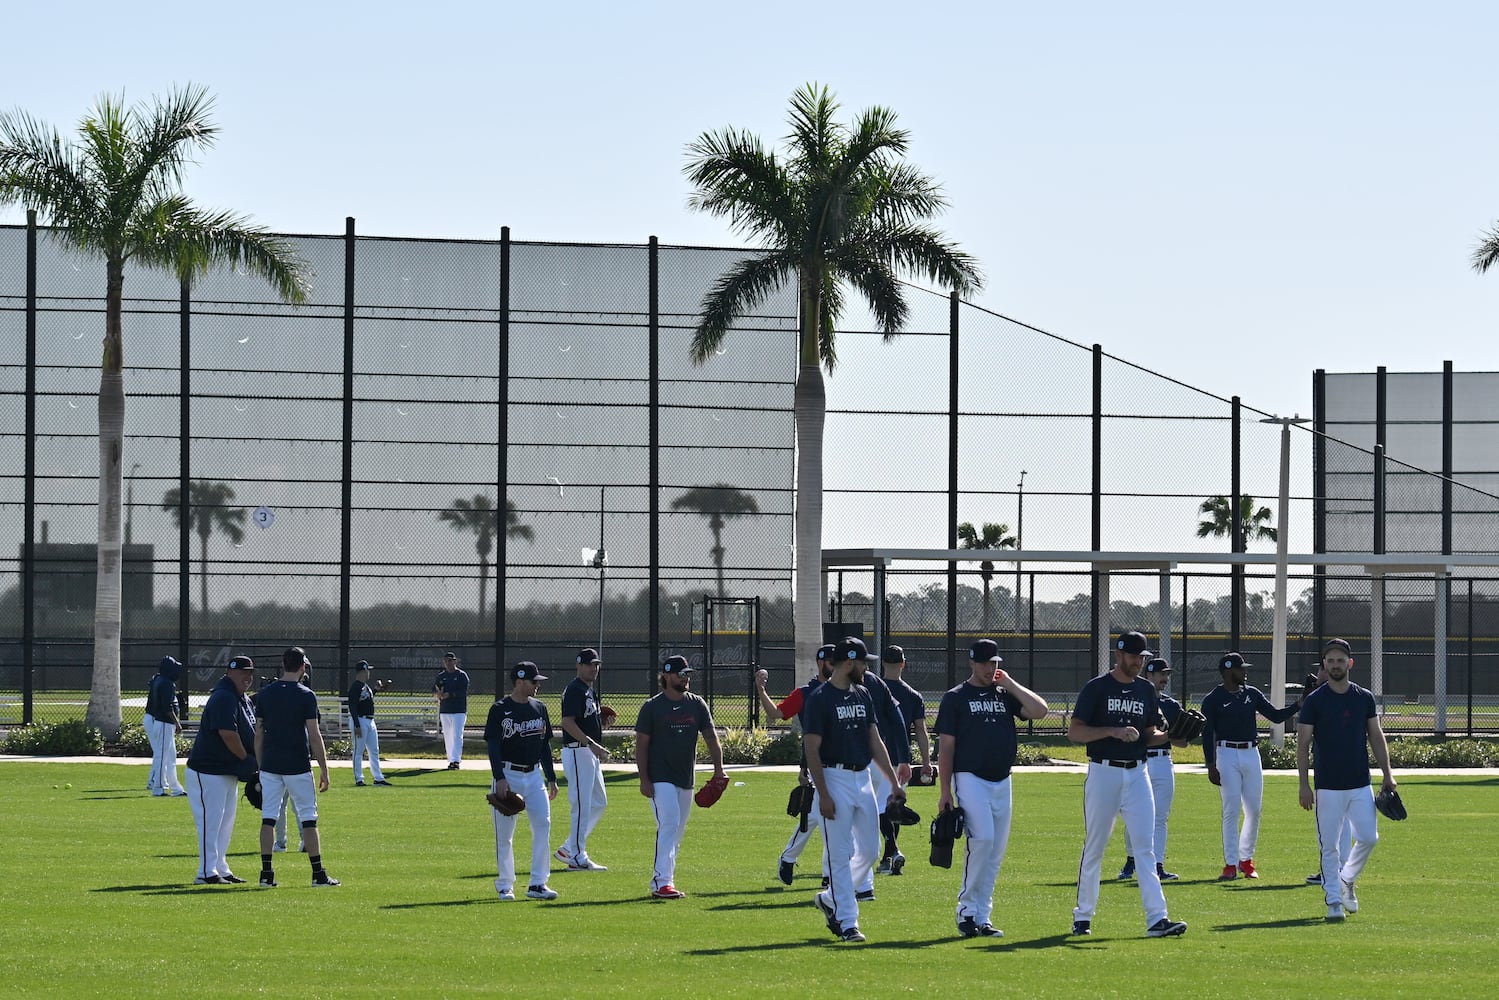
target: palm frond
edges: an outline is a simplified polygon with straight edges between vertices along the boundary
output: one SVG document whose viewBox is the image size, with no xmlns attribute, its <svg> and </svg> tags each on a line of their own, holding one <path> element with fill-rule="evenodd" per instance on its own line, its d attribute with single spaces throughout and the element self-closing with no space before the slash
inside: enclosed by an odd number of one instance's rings
<svg viewBox="0 0 1499 1000">
<path fill-rule="evenodd" d="M 75 149 L 64 144 L 58 131 L 22 111 L 0 114 L 0 204 L 17 204 L 36 211 L 45 220 L 59 227 L 76 228 L 92 234 L 99 227 L 98 206 L 102 199 L 99 192 L 95 191 Z"/>
<path fill-rule="evenodd" d="M 834 118 L 840 106 L 828 87 L 809 82 L 794 92 L 791 101 L 791 110 L 788 121 L 792 130 L 786 137 L 799 173 L 816 173 L 832 159 L 832 151 L 842 140 L 843 131 Z"/>
<path fill-rule="evenodd" d="M 849 240 L 829 255 L 830 263 L 838 275 L 861 294 L 869 307 L 878 326 L 888 340 L 902 331 L 909 317 L 909 309 L 903 289 L 892 270 L 877 248 L 859 240 Z"/>
<path fill-rule="evenodd" d="M 182 196 L 175 195 L 141 207 L 130 236 L 130 255 L 143 263 L 174 270 L 185 280 L 219 266 L 241 267 L 265 279 L 285 301 L 305 302 L 311 276 L 306 264 L 287 241 L 233 212 L 204 212 Z"/>
<path fill-rule="evenodd" d="M 837 366 L 836 337 L 837 326 L 845 307 L 845 301 L 842 287 L 835 274 L 831 270 L 824 273 L 819 334 L 819 355 L 826 371 L 831 374 Z"/>
<path fill-rule="evenodd" d="M 796 273 L 796 260 L 785 251 L 772 251 L 740 261 L 722 275 L 704 297 L 702 304 L 702 315 L 693 333 L 689 357 L 695 365 L 702 365 L 717 350 L 735 320 L 760 304 L 770 294 Z"/>
<path fill-rule="evenodd" d="M 131 142 L 132 156 L 129 171 L 120 178 L 121 192 L 128 192 L 133 201 L 180 188 L 186 168 L 196 151 L 213 147 L 220 129 L 211 118 L 214 101 L 206 88 L 189 84 L 171 92 L 164 98 L 157 98 L 149 111 L 137 109 L 130 113 L 137 126 Z"/>
<path fill-rule="evenodd" d="M 1483 234 L 1483 238 L 1473 251 L 1471 257 L 1471 264 L 1474 270 L 1481 274 L 1485 272 L 1499 260 L 1499 225 Z"/>
<path fill-rule="evenodd" d="M 904 226 L 940 214 L 947 208 L 949 203 L 934 180 L 911 164 L 902 162 L 882 163 L 868 171 L 865 176 L 865 183 L 869 185 L 868 200 L 868 216 L 879 225 Z"/>
<path fill-rule="evenodd" d="M 850 235 L 848 245 L 857 245 L 895 271 L 910 274 L 966 295 L 983 287 L 984 277 L 974 258 L 958 248 L 957 244 L 946 240 L 932 227 L 914 225 L 881 227 L 872 224 Z"/>
<path fill-rule="evenodd" d="M 697 189 L 687 200 L 690 208 L 730 219 L 731 229 L 754 234 L 774 243 L 785 242 L 787 220 L 794 215 L 787 176 L 773 151 L 766 151 L 758 138 L 747 132 L 725 130 L 717 133 L 705 133 L 688 147 L 687 177 Z"/>
</svg>

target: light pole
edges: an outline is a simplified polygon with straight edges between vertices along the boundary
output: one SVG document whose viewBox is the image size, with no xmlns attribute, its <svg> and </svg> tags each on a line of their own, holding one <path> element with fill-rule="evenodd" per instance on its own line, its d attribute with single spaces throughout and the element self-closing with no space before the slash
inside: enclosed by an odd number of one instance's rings
<svg viewBox="0 0 1499 1000">
<path fill-rule="evenodd" d="M 1290 434 L 1292 424 L 1305 423 L 1308 419 L 1294 415 L 1290 418 L 1276 417 L 1261 419 L 1262 423 L 1281 424 L 1279 496 L 1276 531 L 1277 545 L 1275 567 L 1274 618 L 1271 657 L 1271 692 L 1278 698 L 1283 698 L 1286 684 L 1287 602 L 1290 453 Z M 1271 727 L 1271 741 L 1276 745 L 1283 744 L 1285 725 L 1277 723 Z"/>
<path fill-rule="evenodd" d="M 136 471 L 141 467 L 141 463 L 134 463 L 131 467 L 127 479 L 126 516 L 124 535 L 124 545 L 129 546 L 132 540 L 133 505 L 133 481 Z"/>
<path fill-rule="evenodd" d="M 1017 487 L 1017 509 L 1016 546 L 1017 552 L 1023 552 L 1023 516 L 1024 482 L 1027 471 L 1022 469 L 1020 473 L 1020 480 Z M 1015 632 L 1020 633 L 1023 607 L 1022 600 L 1022 567 L 1021 560 L 1017 557 L 1015 569 Z"/>
</svg>

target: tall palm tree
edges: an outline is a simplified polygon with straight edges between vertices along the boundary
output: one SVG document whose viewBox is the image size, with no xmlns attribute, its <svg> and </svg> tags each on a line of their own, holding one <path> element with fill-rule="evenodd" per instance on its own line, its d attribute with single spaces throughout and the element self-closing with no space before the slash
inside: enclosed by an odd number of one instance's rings
<svg viewBox="0 0 1499 1000">
<path fill-rule="evenodd" d="M 1492 266 L 1499 262 L 1499 223 L 1485 233 L 1479 243 L 1472 252 L 1471 263 L 1474 270 L 1481 274 L 1485 272 Z"/>
<path fill-rule="evenodd" d="M 868 303 L 887 340 L 899 334 L 909 310 L 897 274 L 910 273 L 967 295 L 983 283 L 974 260 L 923 222 L 947 206 L 936 182 L 904 161 L 910 134 L 895 127 L 895 112 L 878 106 L 862 111 L 847 126 L 834 120 L 840 106 L 827 88 L 808 83 L 792 95 L 784 158 L 747 131 L 730 128 L 704 133 L 688 147 L 687 176 L 694 188 L 689 207 L 728 219 L 732 230 L 756 240 L 765 251 L 731 267 L 705 296 L 691 346 L 691 360 L 700 365 L 713 356 L 733 324 L 788 281 L 795 280 L 799 299 L 799 363 L 794 398 L 797 449 L 796 470 L 794 630 L 797 662 L 809 662 L 821 641 L 822 450 L 826 399 L 821 366 L 831 372 L 836 364 L 835 330 L 844 302 L 844 285 L 853 287 Z"/>
<path fill-rule="evenodd" d="M 226 505 L 235 498 L 235 492 L 227 483 L 203 480 L 189 482 L 189 530 L 198 534 L 200 541 L 201 610 L 206 614 L 209 608 L 208 599 L 207 549 L 209 538 L 215 530 L 222 532 L 233 545 L 243 541 L 246 515 L 242 508 L 231 508 Z M 173 487 L 163 495 L 162 506 L 171 516 L 176 527 L 181 530 L 181 488 Z"/>
<path fill-rule="evenodd" d="M 994 550 L 1017 547 L 1016 537 L 1008 535 L 1008 525 L 985 522 L 979 530 L 970 521 L 958 524 L 957 533 L 961 548 L 968 549 Z M 994 576 L 994 564 L 989 560 L 980 561 L 980 574 L 983 585 L 982 630 L 987 632 L 989 628 L 991 583 Z"/>
<path fill-rule="evenodd" d="M 204 88 L 188 85 L 150 103 L 127 107 L 122 96 L 102 96 L 80 122 L 76 140 L 65 144 L 58 131 L 20 110 L 0 115 L 0 205 L 18 204 L 37 213 L 59 242 L 105 263 L 105 325 L 98 404 L 100 473 L 93 675 L 86 722 L 112 736 L 120 730 L 120 685 L 121 491 L 125 409 L 122 310 L 126 263 L 176 272 L 184 282 L 212 267 L 239 266 L 266 279 L 285 301 L 304 301 L 309 273 L 290 245 L 236 214 L 202 209 L 180 192 L 184 171 L 197 152 L 212 147 L 220 130 L 212 119 L 212 99 Z"/>
<path fill-rule="evenodd" d="M 718 597 L 726 597 L 724 579 L 724 559 L 725 551 L 721 543 L 721 533 L 727 521 L 746 515 L 759 513 L 760 509 L 755 498 L 724 483 L 718 483 L 707 487 L 694 487 L 675 499 L 671 505 L 674 510 L 689 510 L 708 517 L 714 543 L 711 553 L 716 567 Z"/>
<path fill-rule="evenodd" d="M 1242 547 L 1246 550 L 1250 541 L 1259 540 L 1276 541 L 1278 531 L 1270 522 L 1274 516 L 1266 505 L 1255 509 L 1256 498 L 1249 495 L 1240 495 L 1239 502 Z M 1228 497 L 1219 495 L 1204 499 L 1198 511 L 1208 517 L 1197 524 L 1196 537 L 1229 537 L 1232 532 L 1232 503 Z"/>
<path fill-rule="evenodd" d="M 487 580 L 489 559 L 498 525 L 498 511 L 489 495 L 478 494 L 471 499 L 457 498 L 450 509 L 439 512 L 438 519 L 449 524 L 457 531 L 475 533 L 480 567 L 479 590 L 479 618 L 483 619 L 487 602 Z M 534 541 L 534 533 L 531 527 L 522 523 L 513 501 L 506 499 L 506 537 Z"/>
</svg>

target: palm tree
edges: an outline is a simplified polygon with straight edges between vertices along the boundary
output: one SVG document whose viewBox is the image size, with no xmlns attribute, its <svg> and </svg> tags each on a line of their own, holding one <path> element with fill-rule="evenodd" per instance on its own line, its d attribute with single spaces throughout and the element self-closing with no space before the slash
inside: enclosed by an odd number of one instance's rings
<svg viewBox="0 0 1499 1000">
<path fill-rule="evenodd" d="M 246 514 L 242 508 L 231 509 L 226 505 L 235 498 L 235 493 L 227 483 L 202 480 L 189 482 L 189 528 L 200 537 L 200 554 L 201 603 L 204 614 L 208 612 L 207 544 L 215 529 L 226 535 L 232 544 L 243 542 Z M 181 490 L 175 487 L 164 493 L 162 506 L 170 515 L 179 532 L 181 527 Z"/>
<path fill-rule="evenodd" d="M 498 527 L 497 510 L 491 497 L 480 493 L 471 499 L 457 498 L 451 509 L 439 512 L 438 519 L 449 524 L 456 530 L 475 534 L 480 567 L 479 590 L 479 616 L 482 621 L 486 606 L 488 559 L 493 547 L 493 540 Z M 534 533 L 531 527 L 521 523 L 514 502 L 506 499 L 506 537 L 534 541 Z"/>
<path fill-rule="evenodd" d="M 1481 274 L 1485 272 L 1499 260 L 1499 223 L 1485 233 L 1479 243 L 1472 252 L 1471 263 L 1474 270 Z"/>
<path fill-rule="evenodd" d="M 309 273 L 288 243 L 232 213 L 203 210 L 180 192 L 184 171 L 197 152 L 212 147 L 220 130 L 211 117 L 212 101 L 205 88 L 187 85 L 148 105 L 125 106 L 123 97 L 103 95 L 81 121 L 76 141 L 65 144 L 57 130 L 19 110 L 0 115 L 0 206 L 18 204 L 38 214 L 59 242 L 105 263 L 105 324 L 98 405 L 100 472 L 93 674 L 86 723 L 112 736 L 120 730 L 120 685 L 121 491 L 125 409 L 122 310 L 125 263 L 173 271 L 185 282 L 212 267 L 239 266 L 266 279 L 285 301 L 304 301 Z"/>
<path fill-rule="evenodd" d="M 826 399 L 821 366 L 831 372 L 836 364 L 835 330 L 844 302 L 844 285 L 852 286 L 868 303 L 887 340 L 897 335 L 907 321 L 908 307 L 897 274 L 907 272 L 967 294 L 983 283 L 974 260 L 924 222 L 947 205 L 937 184 L 903 160 L 910 134 L 896 127 L 893 110 L 869 107 L 845 126 L 834 120 L 840 106 L 827 88 L 808 83 L 792 95 L 784 160 L 751 133 L 731 128 L 704 133 L 689 146 L 686 173 L 694 188 L 689 207 L 728 219 L 732 229 L 759 242 L 765 252 L 741 261 L 721 276 L 705 297 L 690 351 L 698 365 L 712 357 L 734 323 L 790 280 L 795 280 L 799 299 L 799 363 L 794 398 L 797 449 L 796 470 L 794 630 L 797 662 L 809 662 L 821 640 L 822 449 Z"/>
<path fill-rule="evenodd" d="M 726 595 L 724 581 L 724 549 L 721 543 L 721 533 L 727 520 L 761 512 L 754 497 L 723 483 L 718 483 L 707 487 L 694 487 L 675 499 L 671 505 L 674 510 L 686 510 L 693 511 L 709 518 L 709 528 L 713 535 L 714 544 L 711 552 L 716 568 L 718 597 L 722 598 Z"/>
<path fill-rule="evenodd" d="M 995 550 L 1016 547 L 1017 538 L 1008 535 L 1008 525 L 985 522 L 979 530 L 970 521 L 958 524 L 957 533 L 961 548 L 968 549 Z M 980 575 L 983 583 L 982 630 L 987 632 L 989 628 L 991 582 L 994 576 L 994 564 L 989 560 L 980 561 Z"/>
<path fill-rule="evenodd" d="M 1242 547 L 1246 550 L 1250 541 L 1257 540 L 1276 541 L 1277 529 L 1269 523 L 1274 515 L 1266 505 L 1255 508 L 1256 499 L 1249 495 L 1240 495 L 1239 502 Z M 1232 504 L 1228 497 L 1220 495 L 1204 499 L 1198 511 L 1208 517 L 1197 524 L 1196 537 L 1229 537 L 1232 531 Z"/>
</svg>

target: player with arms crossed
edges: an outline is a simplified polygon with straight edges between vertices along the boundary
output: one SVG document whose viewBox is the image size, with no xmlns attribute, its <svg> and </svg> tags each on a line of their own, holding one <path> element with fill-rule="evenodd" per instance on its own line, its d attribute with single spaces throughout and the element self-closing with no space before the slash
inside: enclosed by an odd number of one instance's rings
<svg viewBox="0 0 1499 1000">
<path fill-rule="evenodd" d="M 994 889 L 1007 847 L 1012 818 L 1011 773 L 1017 753 L 1016 719 L 1044 719 L 1050 709 L 1042 698 L 1012 679 L 1003 669 L 997 643 L 984 638 L 969 648 L 971 679 L 943 694 L 937 716 L 938 750 L 939 812 L 961 807 L 968 840 L 956 914 L 957 931 L 963 936 L 1003 937 L 1003 932 L 991 924 Z"/>
<path fill-rule="evenodd" d="M 1155 823 L 1153 794 L 1144 764 L 1147 747 L 1167 744 L 1169 736 L 1159 727 L 1161 719 L 1154 685 L 1139 676 L 1148 642 L 1139 631 L 1120 634 L 1115 643 L 1115 663 L 1111 671 L 1087 682 L 1077 697 L 1067 733 L 1070 742 L 1086 744 L 1090 761 L 1084 787 L 1085 840 L 1080 864 L 1072 934 L 1088 936 L 1098 902 L 1102 862 L 1116 817 L 1122 815 L 1137 853 L 1137 882 L 1146 917 L 1147 937 L 1181 936 L 1188 925 L 1170 919 L 1155 864 L 1153 837 Z"/>
<path fill-rule="evenodd" d="M 708 746 L 714 779 L 726 782 L 722 750 L 706 701 L 689 691 L 691 668 L 684 656 L 668 656 L 660 669 L 661 692 L 643 704 L 636 721 L 636 756 L 641 794 L 652 801 L 657 830 L 651 897 L 658 899 L 679 899 L 686 895 L 673 884 L 679 849 L 692 804 L 697 739 L 700 732 Z"/>
<path fill-rule="evenodd" d="M 1246 682 L 1249 665 L 1238 652 L 1229 652 L 1218 660 L 1222 683 L 1204 698 L 1201 711 L 1206 721 L 1201 735 L 1210 783 L 1220 786 L 1222 807 L 1221 824 L 1224 865 L 1218 881 L 1232 881 L 1241 873 L 1246 878 L 1259 878 L 1254 859 L 1262 809 L 1263 789 L 1262 761 L 1258 749 L 1257 714 L 1275 723 L 1285 722 L 1297 713 L 1298 703 L 1276 709 L 1262 692 Z"/>
<path fill-rule="evenodd" d="M 300 682 L 309 663 L 304 650 L 295 646 L 284 651 L 281 678 L 259 691 L 257 701 L 258 709 L 254 740 L 256 756 L 261 760 L 262 820 L 260 835 L 261 872 L 259 886 L 277 887 L 272 861 L 278 815 L 282 815 L 288 795 L 292 799 L 311 866 L 313 887 L 334 887 L 341 884 L 322 867 L 316 793 L 330 790 L 325 744 L 318 724 L 320 716 L 316 695 Z M 310 767 L 313 756 L 319 764 L 319 776 L 315 789 Z"/>
<path fill-rule="evenodd" d="M 830 884 L 813 899 L 824 915 L 829 929 L 845 942 L 863 942 L 865 938 L 858 926 L 859 911 L 855 885 L 869 884 L 879 837 L 879 818 L 887 803 L 877 802 L 868 769 L 872 763 L 879 768 L 891 788 L 890 801 L 904 802 L 905 797 L 876 724 L 874 703 L 868 689 L 861 683 L 873 657 L 859 638 L 846 637 L 836 645 L 831 676 L 811 697 L 807 706 L 804 744 L 811 781 L 819 790 L 819 809 Z"/>
<path fill-rule="evenodd" d="M 539 900 L 555 900 L 558 894 L 547 885 L 550 862 L 550 803 L 558 792 L 550 746 L 553 731 L 546 706 L 536 698 L 540 683 L 547 679 L 532 661 L 520 661 L 511 669 L 512 690 L 507 697 L 497 700 L 489 710 L 484 732 L 492 773 L 491 795 L 501 796 L 512 790 L 522 797 L 532 839 L 532 855 L 527 898 Z M 497 877 L 494 883 L 500 901 L 514 901 L 515 871 L 513 845 L 517 816 L 492 809 L 496 845 Z"/>
<path fill-rule="evenodd" d="M 561 727 L 567 738 L 562 750 L 563 771 L 567 779 L 571 821 L 567 838 L 555 853 L 557 859 L 566 863 L 569 871 L 606 871 L 607 867 L 593 861 L 587 851 L 587 839 L 603 815 L 607 799 L 601 764 L 612 757 L 602 743 L 603 733 L 602 711 L 594 685 L 602 665 L 596 649 L 584 648 L 576 655 L 576 675 L 563 690 Z"/>
<path fill-rule="evenodd" d="M 1321 871 L 1328 921 L 1340 921 L 1359 908 L 1355 885 L 1378 839 L 1375 805 L 1368 762 L 1370 751 L 1382 773 L 1382 790 L 1393 792 L 1397 785 L 1391 771 L 1388 747 L 1372 693 L 1348 680 L 1352 662 L 1347 641 L 1333 638 L 1325 644 L 1323 662 L 1329 679 L 1304 700 L 1297 726 L 1297 755 L 1300 805 L 1307 810 L 1315 809 L 1322 866 Z M 1352 826 L 1354 843 L 1345 860 L 1340 858 L 1340 840 L 1345 822 Z M 1315 748 L 1315 792 L 1309 780 L 1308 768 Z"/>
<path fill-rule="evenodd" d="M 756 671 L 755 680 L 757 697 L 767 720 L 796 718 L 801 729 L 805 732 L 805 711 L 807 700 L 831 675 L 831 662 L 828 657 L 837 649 L 833 644 L 826 644 L 817 651 L 817 675 L 795 690 L 779 703 L 772 702 L 765 689 L 769 673 L 762 668 Z M 806 822 L 807 815 L 818 810 L 817 789 L 810 783 L 804 746 L 799 763 L 799 784 L 805 788 L 812 788 L 809 812 L 802 815 L 779 859 L 777 876 L 779 881 L 788 886 L 792 885 L 795 866 L 818 824 Z M 824 886 L 828 874 L 824 868 Z"/>
</svg>

